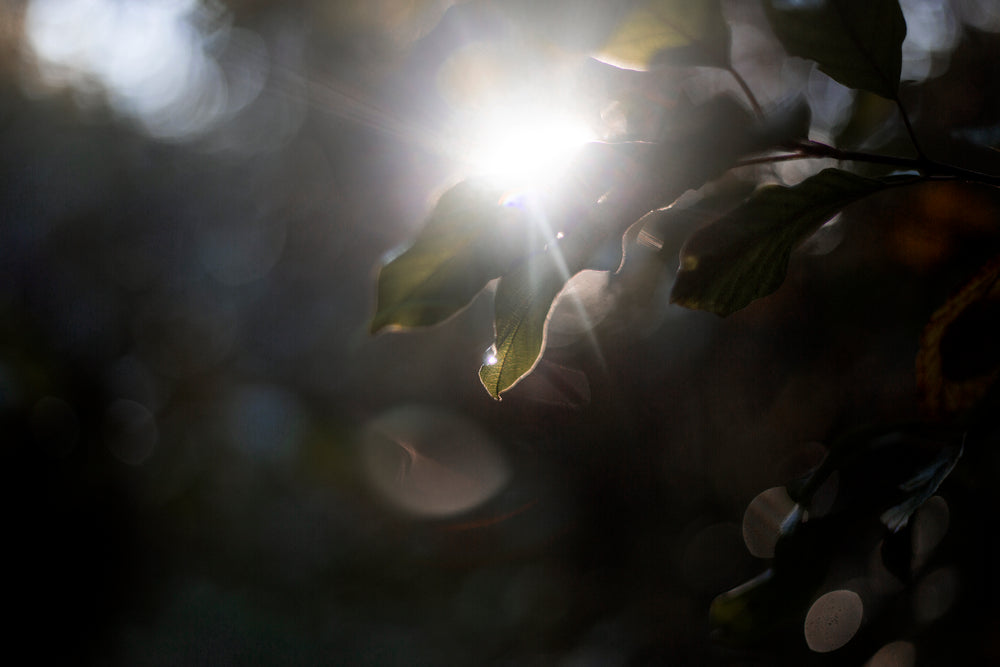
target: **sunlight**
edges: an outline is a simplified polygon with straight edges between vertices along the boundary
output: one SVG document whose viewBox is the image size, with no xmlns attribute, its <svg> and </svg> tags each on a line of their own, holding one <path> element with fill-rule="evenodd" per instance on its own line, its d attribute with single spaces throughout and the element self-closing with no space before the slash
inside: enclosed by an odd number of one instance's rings
<svg viewBox="0 0 1000 667">
<path fill-rule="evenodd" d="M 593 130 L 581 119 L 565 111 L 527 106 L 519 108 L 502 108 L 483 115 L 480 120 L 472 124 L 466 160 L 477 175 L 490 179 L 502 187 L 533 189 L 543 187 L 562 171 L 583 145 L 597 138 Z"/>
</svg>

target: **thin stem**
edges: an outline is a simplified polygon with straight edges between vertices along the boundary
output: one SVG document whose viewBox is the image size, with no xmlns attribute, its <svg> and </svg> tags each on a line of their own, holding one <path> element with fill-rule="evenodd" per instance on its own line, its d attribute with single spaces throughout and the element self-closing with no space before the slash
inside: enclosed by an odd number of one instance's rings
<svg viewBox="0 0 1000 667">
<path fill-rule="evenodd" d="M 736 81 L 750 104 L 755 114 L 759 120 L 763 120 L 765 116 L 761 106 L 755 95 L 742 75 L 729 65 L 726 69 Z"/>
<path fill-rule="evenodd" d="M 924 154 L 918 141 L 914 130 L 906 110 L 901 101 L 897 96 L 894 101 L 899 111 L 909 137 L 920 159 L 926 159 Z"/>
<path fill-rule="evenodd" d="M 949 176 L 963 181 L 988 185 L 995 187 L 1000 187 L 1000 176 L 993 175 L 975 171 L 951 165 L 935 161 L 926 161 L 931 168 L 928 173 L 932 176 Z"/>
<path fill-rule="evenodd" d="M 785 154 L 765 156 L 741 160 L 735 163 L 735 167 L 740 167 L 764 164 L 770 164 L 778 162 L 806 159 L 816 159 L 817 156 L 801 153 L 793 153 L 789 154 Z"/>
<path fill-rule="evenodd" d="M 996 187 L 1000 187 L 1000 176 L 982 173 L 943 163 L 930 160 L 924 157 L 910 158 L 842 150 L 817 141 L 803 141 L 786 147 L 797 152 L 749 158 L 738 162 L 733 166 L 739 167 L 804 159 L 829 159 L 887 165 L 919 172 L 931 180 L 958 180 Z"/>
<path fill-rule="evenodd" d="M 799 151 L 813 157 L 830 158 L 842 161 L 850 161 L 889 165 L 920 171 L 927 171 L 928 161 L 923 158 L 909 158 L 876 154 L 854 151 L 841 150 L 820 142 L 807 141 L 795 144 L 795 148 Z"/>
</svg>

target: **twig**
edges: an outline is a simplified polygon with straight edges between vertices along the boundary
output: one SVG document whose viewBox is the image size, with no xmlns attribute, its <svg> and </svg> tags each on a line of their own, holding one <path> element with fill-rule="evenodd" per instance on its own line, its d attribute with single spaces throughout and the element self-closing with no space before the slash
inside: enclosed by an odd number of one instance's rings
<svg viewBox="0 0 1000 667">
<path fill-rule="evenodd" d="M 763 120 L 765 116 L 761 106 L 755 95 L 742 75 L 729 65 L 726 69 L 736 81 L 750 104 L 755 114 L 759 120 Z"/>
<path fill-rule="evenodd" d="M 828 159 L 886 165 L 919 172 L 929 178 L 936 180 L 958 180 L 1000 188 L 1000 176 L 983 173 L 927 159 L 926 157 L 910 158 L 844 150 L 817 141 L 805 141 L 788 145 L 787 148 L 796 152 L 744 159 L 733 165 L 739 167 L 804 159 Z"/>
<path fill-rule="evenodd" d="M 770 164 L 778 162 L 789 161 L 803 159 L 816 159 L 817 156 L 801 153 L 792 153 L 790 154 L 785 154 L 765 156 L 741 160 L 735 163 L 735 167 L 740 167 L 764 164 Z"/>
<path fill-rule="evenodd" d="M 898 96 L 894 100 L 894 101 L 899 111 L 908 135 L 920 159 L 925 160 L 926 158 L 918 140 L 906 110 Z"/>
</svg>

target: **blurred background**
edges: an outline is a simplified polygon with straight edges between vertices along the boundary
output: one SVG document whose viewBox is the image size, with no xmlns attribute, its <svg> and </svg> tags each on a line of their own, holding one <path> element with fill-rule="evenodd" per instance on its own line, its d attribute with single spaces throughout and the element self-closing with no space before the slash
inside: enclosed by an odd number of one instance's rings
<svg viewBox="0 0 1000 667">
<path fill-rule="evenodd" d="M 475 374 L 493 339 L 489 290 L 457 317 L 431 330 L 368 336 L 377 266 L 416 233 L 439 193 L 468 174 L 499 169 L 481 158 L 503 132 L 539 119 L 593 138 L 655 138 L 672 108 L 738 89 L 726 73 L 690 67 L 639 74 L 587 59 L 628 3 L 254 0 L 9 0 L 0 6 L 0 409 L 10 650 L 82 664 L 605 665 L 716 664 L 941 664 L 959 654 L 978 664 L 999 659 L 995 457 L 985 453 L 944 485 L 934 509 L 940 544 L 913 587 L 869 592 L 859 634 L 838 652 L 815 653 L 800 632 L 750 652 L 723 648 L 709 641 L 708 607 L 713 597 L 764 570 L 750 502 L 815 465 L 832 434 L 851 426 L 918 417 L 913 363 L 921 330 L 933 311 L 1000 247 L 996 193 L 956 183 L 872 198 L 852 208 L 796 254 L 783 290 L 726 320 L 668 305 L 670 267 L 639 247 L 638 268 L 614 285 L 594 271 L 573 282 L 589 317 L 565 307 L 550 321 L 549 348 L 535 374 L 494 403 Z M 1000 173 L 995 149 L 1000 125 L 1000 11 L 988 0 L 905 1 L 904 94 L 926 149 L 937 158 Z M 892 112 L 783 54 L 755 3 L 727 2 L 735 64 L 768 110 L 803 91 L 813 111 L 812 138 L 850 143 L 852 131 L 890 148 L 900 137 Z M 697 219 L 662 229 L 661 243 L 678 245 Z M 802 180 L 801 162 L 771 167 L 773 180 Z M 535 157 L 520 165 L 502 164 L 509 177 L 523 175 Z"/>
</svg>

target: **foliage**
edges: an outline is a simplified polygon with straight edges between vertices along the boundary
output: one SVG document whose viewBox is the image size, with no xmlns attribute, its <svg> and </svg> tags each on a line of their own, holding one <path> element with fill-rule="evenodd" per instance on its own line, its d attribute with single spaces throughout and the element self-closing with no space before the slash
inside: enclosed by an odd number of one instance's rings
<svg viewBox="0 0 1000 667">
<path fill-rule="evenodd" d="M 902 60 L 901 47 L 906 34 L 906 24 L 897 0 L 873 0 L 862 3 L 850 2 L 765 2 L 767 14 L 775 33 L 790 54 L 816 61 L 819 69 L 846 86 L 873 92 L 889 99 L 895 99 L 898 91 Z"/>
<path fill-rule="evenodd" d="M 769 183 L 767 174 L 757 173 L 759 187 L 747 198 L 693 233 L 681 251 L 671 294 L 672 303 L 726 317 L 781 289 L 792 253 L 840 211 L 890 188 L 921 188 L 934 181 L 955 180 L 998 188 L 1000 178 L 928 159 L 921 149 L 900 96 L 901 48 L 907 28 L 897 0 L 765 1 L 766 18 L 788 54 L 813 61 L 821 72 L 858 93 L 858 103 L 872 108 L 870 92 L 896 105 L 900 134 L 908 138 L 913 157 L 849 150 L 866 139 L 852 123 L 839 146 L 809 140 L 809 115 L 796 103 L 765 112 L 730 62 L 730 32 L 717 1 L 648 0 L 630 4 L 592 53 L 605 63 L 641 70 L 694 65 L 719 68 L 733 75 L 746 97 L 743 105 L 726 96 L 674 109 L 670 126 L 682 129 L 645 141 L 595 143 L 581 153 L 566 179 L 573 187 L 512 202 L 466 181 L 444 195 L 410 248 L 385 264 L 378 275 L 378 304 L 371 331 L 436 324 L 460 310 L 495 278 L 495 342 L 478 374 L 489 394 L 497 400 L 534 369 L 545 350 L 547 319 L 565 284 L 584 268 L 611 271 L 636 243 L 647 213 L 675 205 L 684 193 L 700 190 L 736 168 L 789 160 L 835 159 L 840 166 L 817 171 L 795 185 Z M 799 509 L 784 523 L 775 559 L 765 576 L 717 599 L 712 616 L 729 640 L 756 641 L 770 632 L 765 619 L 799 615 L 825 577 L 831 545 L 847 538 L 861 521 L 879 520 L 890 537 L 882 546 L 886 565 L 905 579 L 910 562 L 907 541 L 900 561 L 896 545 L 906 538 L 909 519 L 952 471 L 970 433 L 978 433 L 989 412 L 977 408 L 997 379 L 995 346 L 973 332 L 996 311 L 997 262 L 993 261 L 932 319 L 922 341 L 919 365 L 928 418 L 939 420 L 935 427 L 890 425 L 840 435 L 824 465 L 788 491 Z M 827 519 L 802 522 L 818 488 L 834 471 L 857 484 Z M 977 341 L 983 353 L 957 372 L 955 358 L 967 338 Z M 617 248 L 614 261 L 608 261 L 608 248 Z"/>
<path fill-rule="evenodd" d="M 743 205 L 693 234 L 682 251 L 680 267 L 672 295 L 672 302 L 691 308 L 707 310 L 726 316 L 777 290 L 783 281 L 792 250 L 840 210 L 854 201 L 891 186 L 908 183 L 912 178 L 868 179 L 838 169 L 827 169 L 793 187 L 765 186 L 752 195 Z"/>
</svg>

